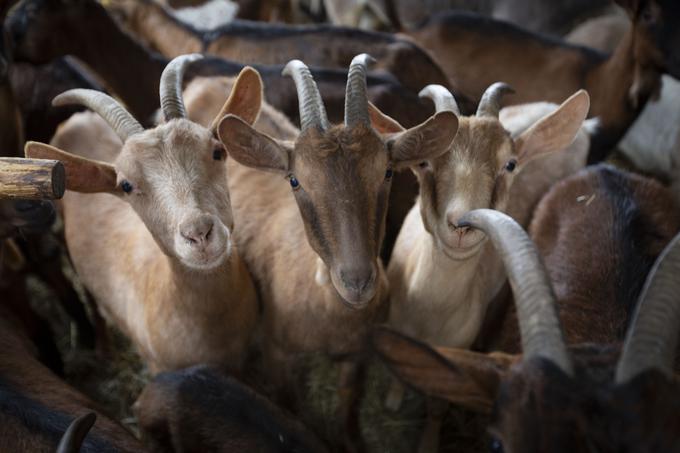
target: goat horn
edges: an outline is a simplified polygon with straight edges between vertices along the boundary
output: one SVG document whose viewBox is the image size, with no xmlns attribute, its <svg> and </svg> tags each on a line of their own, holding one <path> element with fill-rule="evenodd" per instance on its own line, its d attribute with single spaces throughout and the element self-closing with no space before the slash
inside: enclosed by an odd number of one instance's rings
<svg viewBox="0 0 680 453">
<path fill-rule="evenodd" d="M 422 89 L 419 93 L 419 98 L 429 98 L 434 102 L 436 114 L 442 111 L 451 111 L 459 117 L 461 114 L 459 108 L 455 99 L 448 89 L 441 85 L 435 84 L 431 84 Z"/>
<path fill-rule="evenodd" d="M 60 106 L 76 104 L 84 105 L 98 114 L 109 124 L 124 143 L 131 136 L 143 132 L 144 129 L 134 117 L 115 100 L 106 94 L 95 90 L 87 89 L 72 89 L 60 94 L 53 99 L 52 106 Z"/>
<path fill-rule="evenodd" d="M 478 209 L 467 213 L 461 219 L 458 226 L 468 226 L 482 230 L 492 241 L 504 263 L 513 292 L 518 314 L 524 360 L 536 357 L 542 357 L 551 361 L 569 376 L 573 375 L 573 370 L 566 346 L 557 312 L 555 296 L 547 274 L 533 242 L 519 224 L 504 213 L 488 209 Z"/>
<path fill-rule="evenodd" d="M 367 93 L 366 76 L 368 65 L 375 62 L 375 59 L 366 53 L 362 53 L 353 58 L 350 65 L 348 75 L 345 98 L 345 108 L 344 122 L 347 127 L 352 127 L 361 124 L 366 126 L 370 126 L 370 120 L 368 110 L 368 100 Z"/>
<path fill-rule="evenodd" d="M 193 54 L 181 55 L 170 61 L 163 71 L 160 80 L 160 100 L 161 108 L 165 121 L 169 121 L 176 118 L 186 118 L 186 112 L 182 97 L 182 84 L 184 72 L 187 65 L 204 57 L 200 54 L 195 53 Z"/>
<path fill-rule="evenodd" d="M 480 101 L 476 114 L 477 117 L 489 117 L 498 118 L 501 105 L 502 97 L 507 94 L 514 94 L 515 90 L 508 84 L 501 82 L 496 82 L 486 89 Z"/>
<path fill-rule="evenodd" d="M 56 453 L 77 453 L 81 451 L 81 446 L 87 434 L 94 424 L 96 420 L 96 414 L 91 412 L 90 412 L 75 419 L 69 426 L 59 442 Z"/>
<path fill-rule="evenodd" d="M 659 257 L 650 272 L 640 296 L 634 317 L 625 340 L 622 353 L 617 366 L 615 379 L 617 383 L 624 383 L 650 368 L 655 368 L 671 378 L 674 372 L 673 365 L 680 332 L 680 264 L 680 234 L 678 234 L 665 249 Z"/>
<path fill-rule="evenodd" d="M 298 95 L 301 130 L 304 131 L 313 126 L 325 131 L 330 127 L 322 99 L 315 82 L 308 67 L 301 60 L 292 60 L 287 63 L 282 72 L 282 75 L 292 77 L 294 81 Z"/>
</svg>

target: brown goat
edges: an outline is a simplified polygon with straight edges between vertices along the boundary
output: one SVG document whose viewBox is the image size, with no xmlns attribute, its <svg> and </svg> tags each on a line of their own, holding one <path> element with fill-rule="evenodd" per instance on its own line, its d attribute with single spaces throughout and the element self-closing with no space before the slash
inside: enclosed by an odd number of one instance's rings
<svg viewBox="0 0 680 453">
<path fill-rule="evenodd" d="M 377 59 L 376 68 L 385 70 L 394 74 L 403 86 L 416 92 L 431 82 L 449 87 L 450 83 L 441 68 L 421 49 L 411 41 L 389 34 L 326 25 L 292 26 L 241 21 L 234 21 L 213 31 L 202 33 L 179 21 L 159 4 L 150 0 L 120 1 L 120 10 L 124 13 L 126 25 L 138 36 L 167 57 L 172 57 L 188 52 L 202 52 L 249 64 L 282 64 L 291 59 L 303 59 L 312 66 L 346 68 L 353 56 L 362 52 L 369 53 Z M 464 95 L 457 94 L 462 100 Z"/>
<path fill-rule="evenodd" d="M 510 102 L 521 103 L 537 101 L 558 102 L 580 88 L 585 88 L 591 95 L 591 117 L 600 117 L 601 127 L 594 136 L 589 161 L 594 162 L 601 161 L 620 139 L 637 117 L 647 100 L 658 93 L 661 73 L 665 71 L 676 77 L 680 76 L 680 30 L 675 26 L 680 17 L 680 4 L 673 0 L 616 0 L 628 10 L 633 25 L 615 51 L 610 55 L 547 38 L 524 31 L 509 24 L 471 15 L 453 13 L 436 16 L 419 29 L 409 33 L 417 42 L 430 51 L 442 66 L 456 88 L 477 99 L 487 86 L 497 80 L 504 80 L 513 86 L 518 94 Z"/>
<path fill-rule="evenodd" d="M 144 438 L 149 441 L 153 451 L 164 452 L 259 452 L 322 453 L 327 449 L 304 425 L 268 400 L 240 382 L 208 366 L 197 366 L 192 368 L 159 374 L 147 385 L 135 404 L 135 410 Z"/>
<path fill-rule="evenodd" d="M 21 324 L 5 307 L 1 307 L 0 313 L 0 396 L 0 450 L 8 452 L 38 452 L 51 453 L 55 451 L 60 440 L 75 417 L 91 412 L 97 413 L 97 422 L 80 446 L 80 452 L 140 452 L 144 449 L 126 430 L 103 414 L 94 403 L 58 378 L 35 358 L 36 351 L 26 335 Z M 63 453 L 75 450 L 58 450 Z"/>
<path fill-rule="evenodd" d="M 511 219 L 491 211 L 472 211 L 463 222 L 487 232 L 503 256 L 515 297 L 519 323 L 523 356 L 500 353 L 484 354 L 453 349 L 432 349 L 393 332 L 381 331 L 375 337 L 376 348 L 400 377 L 428 393 L 479 411 L 493 411 L 492 432 L 497 451 L 519 452 L 624 451 L 675 451 L 680 445 L 676 410 L 678 390 L 671 377 L 680 316 L 677 282 L 671 275 L 677 275 L 680 258 L 680 235 L 675 238 L 649 274 L 646 289 L 641 292 L 642 282 L 657 255 L 680 228 L 680 217 L 669 193 L 655 182 L 606 167 L 595 167 L 583 171 L 556 185 L 540 204 L 531 231 L 549 269 L 544 269 L 532 240 Z M 641 341 L 658 343 L 659 355 L 644 349 Z M 616 355 L 627 332 L 621 360 Z M 640 423 L 644 420 L 655 420 L 654 426 Z"/>
<path fill-rule="evenodd" d="M 129 335 L 153 371 L 175 369 L 206 362 L 239 371 L 246 356 L 258 317 L 255 290 L 242 258 L 232 245 L 233 221 L 226 178 L 227 170 L 225 149 L 216 136 L 216 129 L 201 126 L 187 119 L 181 92 L 182 74 L 187 63 L 200 55 L 178 57 L 168 65 L 161 78 L 161 104 L 165 122 L 147 131 L 113 99 L 99 92 L 75 89 L 55 99 L 56 104 L 78 103 L 86 105 L 101 114 L 77 114 L 62 126 L 52 142 L 57 146 L 75 151 L 81 155 L 70 154 L 52 146 L 36 143 L 27 143 L 26 154 L 62 160 L 67 169 L 67 191 L 63 202 L 66 240 L 73 263 L 86 288 L 92 292 L 103 315 Z M 216 120 L 226 113 L 238 113 L 252 123 L 259 112 L 262 93 L 260 77 L 251 69 L 244 69 Z"/>
<path fill-rule="evenodd" d="M 387 291 L 383 268 L 378 258 L 384 232 L 386 208 L 394 168 L 433 157 L 445 151 L 455 135 L 457 120 L 453 112 L 440 112 L 423 124 L 400 133 L 381 136 L 371 127 L 366 96 L 366 67 L 370 57 L 364 54 L 354 58 L 349 70 L 344 124 L 335 126 L 330 125 L 319 93 L 308 69 L 302 62 L 294 60 L 288 64 L 284 73 L 293 77 L 299 94 L 302 129 L 298 136 L 275 139 L 259 132 L 236 117 L 227 116 L 217 128 L 230 156 L 240 164 L 230 167 L 229 184 L 235 217 L 239 224 L 236 240 L 255 279 L 263 304 L 263 336 L 270 372 L 284 374 L 289 371 L 289 363 L 296 353 L 315 352 L 356 361 L 371 325 L 384 316 Z M 342 420 L 347 419 L 355 393 L 345 388 L 341 402 Z M 354 382 L 359 376 L 349 364 L 345 369 Z M 278 173 L 278 177 L 259 170 Z"/>
</svg>

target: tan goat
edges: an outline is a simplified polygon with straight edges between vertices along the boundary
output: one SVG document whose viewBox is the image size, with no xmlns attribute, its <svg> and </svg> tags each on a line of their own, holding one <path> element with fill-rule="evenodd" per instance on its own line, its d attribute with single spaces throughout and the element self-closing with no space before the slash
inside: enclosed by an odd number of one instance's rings
<svg viewBox="0 0 680 453">
<path fill-rule="evenodd" d="M 512 91 L 507 84 L 495 83 L 485 91 L 475 117 L 459 117 L 459 128 L 456 137 L 447 152 L 433 159 L 425 160 L 412 167 L 420 183 L 420 196 L 407 217 L 397 240 L 387 273 L 391 288 L 390 324 L 397 329 L 422 340 L 452 347 L 469 348 L 479 332 L 488 304 L 505 280 L 500 259 L 482 231 L 459 227 L 460 218 L 471 209 L 492 208 L 503 211 L 507 208 L 511 186 L 517 174 L 534 158 L 566 148 L 574 140 L 588 112 L 589 100 L 586 91 L 580 91 L 563 103 L 557 110 L 541 119 L 519 136 L 513 138 L 498 119 L 502 95 Z M 421 92 L 421 96 L 432 98 L 438 112 L 447 111 L 460 113 L 453 97 L 443 86 L 430 85 Z M 387 405 L 395 407 L 400 400 L 400 392 L 394 388 Z M 430 451 L 423 443 L 421 451 Z M 424 438 L 425 443 L 433 440 Z"/>
<path fill-rule="evenodd" d="M 72 90 L 56 98 L 54 104 L 82 103 L 101 115 L 103 119 L 91 113 L 78 114 L 59 128 L 52 145 L 75 152 L 77 156 L 44 144 L 28 143 L 26 149 L 27 156 L 58 158 L 67 167 L 67 193 L 63 201 L 66 241 L 75 267 L 86 288 L 92 292 L 103 315 L 131 338 L 153 371 L 176 369 L 200 363 L 210 363 L 235 369 L 240 368 L 258 317 L 255 290 L 247 269 L 232 241 L 233 223 L 227 181 L 226 153 L 213 128 L 209 129 L 187 120 L 180 90 L 185 65 L 199 56 L 190 55 L 175 58 L 161 76 L 161 105 L 165 122 L 152 129 L 145 130 L 114 100 L 99 92 Z M 240 114 L 251 124 L 259 112 L 261 97 L 261 82 L 255 70 L 245 68 L 214 123 L 227 113 Z"/>
<path fill-rule="evenodd" d="M 342 418 L 348 417 L 354 394 L 356 356 L 362 349 L 371 324 L 384 317 L 387 285 L 378 255 L 384 231 L 386 207 L 394 168 L 432 158 L 446 151 L 456 132 L 457 120 L 452 112 L 440 112 L 418 127 L 381 137 L 370 125 L 366 94 L 366 66 L 371 57 L 363 54 L 354 58 L 349 70 L 344 125 L 329 125 L 322 99 L 307 67 L 297 59 L 289 62 L 283 73 L 293 77 L 298 92 L 302 129 L 294 141 L 275 139 L 256 130 L 239 118 L 229 114 L 218 126 L 219 133 L 231 156 L 239 163 L 229 167 L 229 185 L 234 213 L 240 227 L 234 235 L 257 285 L 263 302 L 263 328 L 269 372 L 287 373 L 294 353 L 318 352 L 348 359 L 343 369 L 344 383 L 340 409 Z M 285 381 L 285 376 L 279 376 L 279 382 Z M 278 177 L 260 170 L 277 173 Z"/>
</svg>

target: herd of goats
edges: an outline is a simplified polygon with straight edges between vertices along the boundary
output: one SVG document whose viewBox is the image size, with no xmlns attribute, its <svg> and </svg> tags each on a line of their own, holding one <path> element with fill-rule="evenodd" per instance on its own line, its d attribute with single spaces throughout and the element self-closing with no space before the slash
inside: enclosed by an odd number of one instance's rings
<svg viewBox="0 0 680 453">
<path fill-rule="evenodd" d="M 398 413 L 413 394 L 422 395 L 420 432 L 405 448 L 423 453 L 439 451 L 450 410 L 482 416 L 491 453 L 680 453 L 680 87 L 680 4 L 677 0 L 295 1 L 236 1 L 237 17 L 211 29 L 187 22 L 169 0 L 5 0 L 0 2 L 0 241 L 0 452 L 358 452 L 367 450 L 361 409 L 370 366 L 381 365 L 386 378 L 379 407 Z M 78 342 L 106 357 L 109 325 L 129 340 L 151 376 L 133 407 L 138 431 L 134 435 L 82 390 L 67 383 L 50 323 L 33 306 L 29 275 L 42 281 L 71 320 Z M 335 369 L 333 437 L 303 423 L 304 378 L 308 355 L 323 355 Z"/>
</svg>

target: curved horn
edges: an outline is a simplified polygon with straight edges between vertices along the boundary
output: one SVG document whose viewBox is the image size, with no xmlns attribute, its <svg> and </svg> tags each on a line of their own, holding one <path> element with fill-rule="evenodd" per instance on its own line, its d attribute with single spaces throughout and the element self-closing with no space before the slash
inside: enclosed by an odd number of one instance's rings
<svg viewBox="0 0 680 453">
<path fill-rule="evenodd" d="M 496 82 L 486 89 L 480 101 L 476 114 L 477 117 L 489 117 L 498 118 L 501 105 L 502 97 L 507 94 L 514 94 L 515 90 L 508 84 L 501 82 Z"/>
<path fill-rule="evenodd" d="M 109 96 L 99 91 L 87 89 L 72 89 L 60 94 L 53 99 L 52 106 L 61 106 L 75 104 L 80 104 L 85 106 L 97 113 L 109 124 L 124 143 L 132 135 L 140 133 L 144 131 L 143 127 L 136 121 L 134 117 L 115 100 Z"/>
<path fill-rule="evenodd" d="M 95 413 L 90 412 L 75 419 L 69 426 L 59 442 L 56 453 L 77 453 L 81 451 L 81 446 L 87 434 L 94 424 L 96 420 L 96 416 Z"/>
<path fill-rule="evenodd" d="M 436 114 L 442 111 L 451 111 L 459 117 L 461 114 L 458 105 L 453 95 L 444 86 L 436 84 L 431 84 L 422 89 L 419 93 L 419 98 L 429 98 L 434 102 Z"/>
<path fill-rule="evenodd" d="M 650 272 L 639 298 L 635 314 L 624 343 L 623 350 L 616 369 L 616 383 L 625 383 L 649 368 L 655 368 L 671 378 L 674 372 L 673 365 L 680 332 L 680 261 L 680 234 L 678 234 L 661 254 Z"/>
<path fill-rule="evenodd" d="M 350 64 L 346 89 L 344 122 L 347 127 L 351 127 L 362 124 L 370 127 L 370 120 L 368 110 L 368 100 L 367 93 L 366 76 L 368 65 L 375 62 L 375 59 L 366 53 L 362 53 L 354 57 Z"/>
<path fill-rule="evenodd" d="M 557 312 L 555 297 L 549 279 L 536 248 L 533 242 L 519 224 L 507 215 L 497 211 L 488 209 L 479 209 L 467 213 L 461 219 L 458 226 L 468 226 L 479 229 L 489 236 L 504 263 L 513 292 L 518 315 L 524 360 L 539 356 L 550 360 L 569 376 L 573 375 L 573 368 L 566 346 Z"/>
<path fill-rule="evenodd" d="M 296 86 L 298 96 L 301 130 L 304 131 L 313 126 L 325 131 L 330 127 L 323 102 L 315 82 L 308 67 L 301 60 L 292 60 L 287 63 L 282 72 L 282 75 L 292 77 Z"/>
<path fill-rule="evenodd" d="M 181 55 L 170 61 L 163 71 L 160 80 L 160 100 L 161 108 L 165 121 L 168 121 L 177 118 L 186 118 L 186 113 L 182 97 L 182 82 L 185 69 L 188 64 L 204 57 L 199 54 L 195 53 L 193 54 Z"/>
</svg>

